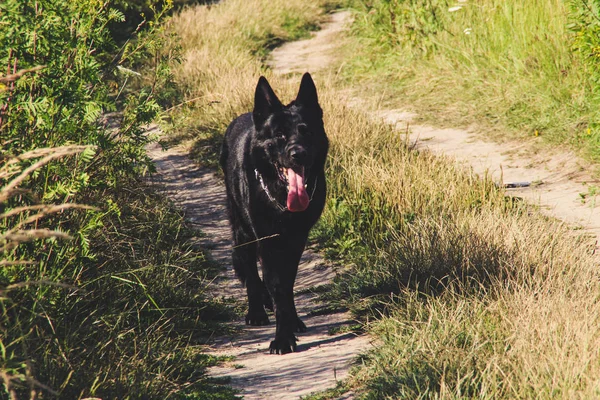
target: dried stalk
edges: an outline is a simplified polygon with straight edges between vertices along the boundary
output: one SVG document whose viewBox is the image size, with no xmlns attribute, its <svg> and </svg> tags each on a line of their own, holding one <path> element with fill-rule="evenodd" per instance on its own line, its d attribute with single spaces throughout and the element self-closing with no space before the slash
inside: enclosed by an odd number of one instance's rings
<svg viewBox="0 0 600 400">
<path fill-rule="evenodd" d="M 0 76 L 0 83 L 7 84 L 5 83 L 10 83 L 15 81 L 22 77 L 24 75 L 28 73 L 36 72 L 45 68 L 46 68 L 46 65 L 40 65 L 42 66 L 37 66 L 32 68 L 20 70 L 18 72 L 4 76 Z"/>
</svg>

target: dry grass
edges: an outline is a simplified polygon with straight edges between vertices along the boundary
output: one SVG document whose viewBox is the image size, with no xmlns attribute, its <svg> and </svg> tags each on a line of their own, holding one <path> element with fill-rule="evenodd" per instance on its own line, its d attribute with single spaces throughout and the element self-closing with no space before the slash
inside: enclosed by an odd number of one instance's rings
<svg viewBox="0 0 600 400">
<path fill-rule="evenodd" d="M 532 207 L 510 200 L 485 177 L 478 177 L 445 159 L 410 151 L 404 143 L 402 135 L 339 105 L 335 89 L 326 88 L 323 101 L 332 148 L 329 167 L 330 202 L 320 234 L 334 249 L 333 253 L 343 260 L 356 264 L 351 273 L 338 282 L 339 298 L 351 298 L 350 306 L 360 311 L 374 305 L 361 299 L 393 293 L 391 305 L 384 296 L 386 318 L 373 325 L 373 331 L 384 340 L 384 345 L 374 350 L 355 377 L 354 385 L 365 391 L 365 398 L 529 398 L 592 398 L 598 395 L 600 328 L 598 317 L 599 275 L 593 239 L 556 221 L 545 218 Z"/>
<path fill-rule="evenodd" d="M 341 277 L 329 295 L 343 299 L 359 313 L 374 307 L 381 319 L 370 327 L 383 343 L 367 356 L 350 382 L 363 398 L 593 398 L 599 396 L 600 334 L 599 320 L 600 277 L 592 239 L 542 215 L 535 208 L 507 198 L 487 177 L 479 177 L 445 159 L 410 150 L 403 135 L 382 124 L 376 123 L 365 113 L 347 108 L 336 75 L 322 75 L 315 77 L 332 145 L 328 167 L 329 203 L 316 234 L 327 244 L 326 252 L 351 265 L 349 275 Z M 318 4 L 307 6 L 298 1 L 270 1 L 268 10 L 260 0 L 250 2 L 226 1 L 217 6 L 191 9 L 174 18 L 172 27 L 183 39 L 185 59 L 176 77 L 188 90 L 188 99 L 201 98 L 189 113 L 197 119 L 193 134 L 201 138 L 195 148 L 206 146 L 202 157 L 212 153 L 230 119 L 251 109 L 251 98 L 259 74 L 267 75 L 281 99 L 290 101 L 298 87 L 298 77 L 288 80 L 270 75 L 260 63 L 261 54 L 255 47 L 264 44 L 263 28 L 296 7 L 319 16 Z M 205 141 L 207 131 L 212 141 Z"/>
<path fill-rule="evenodd" d="M 178 136 L 193 137 L 196 142 L 194 151 L 203 163 L 214 162 L 216 158 L 213 149 L 230 121 L 251 108 L 254 90 L 258 77 L 263 74 L 273 81 L 273 77 L 260 61 L 270 48 L 284 41 L 302 37 L 322 19 L 325 7 L 329 7 L 335 1 L 325 0 L 306 2 L 295 0 L 255 1 L 231 0 L 212 6 L 202 6 L 186 9 L 172 19 L 170 26 L 180 40 L 183 61 L 174 71 L 176 81 L 184 93 L 185 106 L 175 108 L 172 117 L 177 122 L 175 130 Z M 290 98 L 292 92 L 280 92 L 284 98 Z M 274 80 L 276 86 L 281 87 L 280 81 Z"/>
</svg>

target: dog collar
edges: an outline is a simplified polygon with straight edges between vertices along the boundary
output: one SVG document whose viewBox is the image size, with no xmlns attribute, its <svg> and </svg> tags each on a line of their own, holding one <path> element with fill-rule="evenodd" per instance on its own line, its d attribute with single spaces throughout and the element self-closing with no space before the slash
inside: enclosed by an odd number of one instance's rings
<svg viewBox="0 0 600 400">
<path fill-rule="evenodd" d="M 272 202 L 276 205 L 279 210 L 283 212 L 287 210 L 287 207 L 284 207 L 272 196 L 265 183 L 262 176 L 256 168 L 254 171 L 257 179 L 259 181 L 262 188 L 271 202 Z"/>
<path fill-rule="evenodd" d="M 263 190 L 271 202 L 275 204 L 280 211 L 284 212 L 288 210 L 286 206 L 282 206 L 271 194 L 266 185 L 262 176 L 259 171 L 256 169 L 254 170 L 256 178 L 259 182 Z M 317 184 L 318 177 L 316 177 L 311 195 L 309 201 L 309 203 L 313 199 Z"/>
</svg>

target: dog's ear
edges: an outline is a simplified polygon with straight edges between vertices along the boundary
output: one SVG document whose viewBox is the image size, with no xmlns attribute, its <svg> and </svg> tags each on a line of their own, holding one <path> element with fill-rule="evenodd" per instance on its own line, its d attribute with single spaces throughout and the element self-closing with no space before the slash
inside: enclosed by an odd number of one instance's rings
<svg viewBox="0 0 600 400">
<path fill-rule="evenodd" d="M 311 75 L 308 72 L 303 75 L 300 86 L 299 91 L 295 103 L 299 105 L 307 108 L 316 110 L 321 111 L 318 101 L 317 91 Z"/>
<path fill-rule="evenodd" d="M 281 110 L 283 106 L 279 100 L 265 77 L 261 76 L 256 87 L 253 115 L 255 126 L 258 130 L 262 127 L 269 115 Z"/>
</svg>

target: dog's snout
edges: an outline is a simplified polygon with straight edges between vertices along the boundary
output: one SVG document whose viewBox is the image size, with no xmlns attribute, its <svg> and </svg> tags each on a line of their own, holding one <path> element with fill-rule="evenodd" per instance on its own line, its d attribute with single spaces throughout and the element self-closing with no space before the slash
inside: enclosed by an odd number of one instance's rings
<svg viewBox="0 0 600 400">
<path fill-rule="evenodd" d="M 307 153 L 305 149 L 298 147 L 292 147 L 289 151 L 289 157 L 292 159 L 297 162 L 302 162 L 306 157 Z"/>
</svg>

